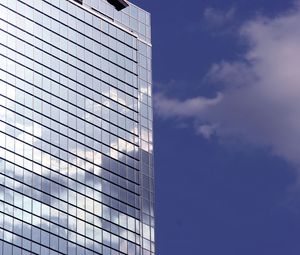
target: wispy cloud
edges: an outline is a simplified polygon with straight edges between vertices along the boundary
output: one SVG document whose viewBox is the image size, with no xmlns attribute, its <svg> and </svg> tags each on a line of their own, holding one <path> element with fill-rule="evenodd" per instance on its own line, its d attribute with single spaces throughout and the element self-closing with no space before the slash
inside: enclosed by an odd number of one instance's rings
<svg viewBox="0 0 300 255">
<path fill-rule="evenodd" d="M 196 124 L 196 132 L 208 138 L 214 135 L 223 138 L 233 137 L 252 144 L 266 147 L 270 149 L 274 155 L 278 155 L 300 167 L 300 41 L 300 9 L 297 5 L 293 10 L 275 18 L 259 17 L 247 22 L 240 28 L 239 37 L 248 44 L 248 49 L 242 57 L 235 61 L 224 61 L 214 64 L 205 78 L 213 84 L 218 84 L 218 91 L 215 98 L 194 97 L 182 101 L 159 94 L 155 96 L 156 109 L 157 113 L 165 118 L 192 118 Z M 206 10 L 206 17 L 212 21 L 218 23 L 228 19 L 233 15 L 234 11 L 217 15 L 213 10 Z"/>
<path fill-rule="evenodd" d="M 221 95 L 219 95 L 215 98 L 211 99 L 202 97 L 198 97 L 189 99 L 182 101 L 175 99 L 167 98 L 163 93 L 155 94 L 154 99 L 155 106 L 157 110 L 157 114 L 158 114 L 162 117 L 167 118 L 171 117 L 180 118 L 185 118 L 190 117 L 194 118 L 196 117 L 200 117 L 202 113 L 206 111 L 209 107 L 217 104 L 221 99 Z"/>
<path fill-rule="evenodd" d="M 231 21 L 233 19 L 236 12 L 236 8 L 234 7 L 229 8 L 231 9 L 226 10 L 218 9 L 210 7 L 208 7 L 204 10 L 203 15 L 205 22 L 212 26 L 219 27 L 224 25 Z"/>
</svg>

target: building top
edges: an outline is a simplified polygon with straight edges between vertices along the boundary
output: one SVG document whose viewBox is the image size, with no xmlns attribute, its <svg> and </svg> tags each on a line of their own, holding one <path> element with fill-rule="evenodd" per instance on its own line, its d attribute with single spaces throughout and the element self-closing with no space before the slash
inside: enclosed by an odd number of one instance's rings
<svg viewBox="0 0 300 255">
<path fill-rule="evenodd" d="M 115 25 L 119 26 L 121 29 L 125 29 L 127 32 L 132 33 L 140 40 L 151 46 L 151 20 L 150 13 L 135 5 L 127 0 L 71 0 L 81 4 L 85 9 L 90 11 L 95 12 L 103 18 L 107 19 L 107 22 L 111 22 Z"/>
</svg>

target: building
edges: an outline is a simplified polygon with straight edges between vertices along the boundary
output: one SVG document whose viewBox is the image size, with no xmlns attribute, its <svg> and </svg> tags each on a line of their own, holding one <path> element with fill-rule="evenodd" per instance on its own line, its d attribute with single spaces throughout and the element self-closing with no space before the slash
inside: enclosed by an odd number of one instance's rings
<svg viewBox="0 0 300 255">
<path fill-rule="evenodd" d="M 0 0 L 0 226 L 0 255 L 59 255 L 63 254 L 78 255 L 154 255 L 154 204 L 152 112 L 151 85 L 151 57 L 150 14 L 125 0 Z"/>
</svg>

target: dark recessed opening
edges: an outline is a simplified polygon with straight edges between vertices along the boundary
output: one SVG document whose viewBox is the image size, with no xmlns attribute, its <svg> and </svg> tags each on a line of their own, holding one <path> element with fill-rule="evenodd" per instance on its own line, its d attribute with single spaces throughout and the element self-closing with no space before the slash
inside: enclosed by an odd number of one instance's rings
<svg viewBox="0 0 300 255">
<path fill-rule="evenodd" d="M 83 0 L 73 0 L 76 2 L 82 4 Z"/>
<path fill-rule="evenodd" d="M 119 11 L 129 6 L 127 2 L 124 0 L 106 0 L 111 4 Z"/>
</svg>

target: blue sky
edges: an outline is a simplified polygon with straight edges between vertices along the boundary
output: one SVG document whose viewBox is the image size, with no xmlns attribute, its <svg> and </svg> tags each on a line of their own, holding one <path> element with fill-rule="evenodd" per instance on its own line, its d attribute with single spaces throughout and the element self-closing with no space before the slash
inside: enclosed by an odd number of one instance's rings
<svg viewBox="0 0 300 255">
<path fill-rule="evenodd" d="M 155 117 L 155 143 L 157 255 L 194 254 L 221 255 L 298 255 L 300 251 L 300 68 L 300 2 L 287 0 L 229 0 L 149 1 L 134 0 L 131 1 L 152 13 L 153 39 L 153 57 Z"/>
</svg>

